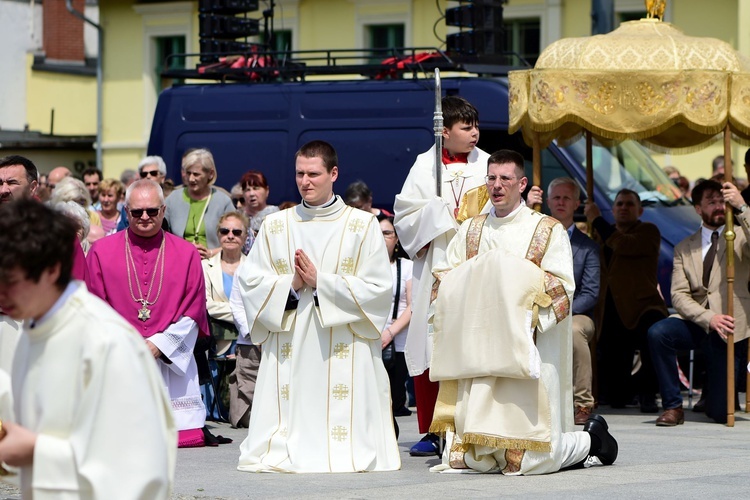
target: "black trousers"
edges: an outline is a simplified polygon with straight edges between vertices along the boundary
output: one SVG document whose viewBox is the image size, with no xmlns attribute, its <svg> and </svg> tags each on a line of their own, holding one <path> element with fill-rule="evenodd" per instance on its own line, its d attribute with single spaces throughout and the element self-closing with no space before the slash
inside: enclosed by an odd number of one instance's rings
<svg viewBox="0 0 750 500">
<path fill-rule="evenodd" d="M 631 402 L 635 395 L 653 397 L 658 390 L 658 383 L 651 358 L 647 340 L 648 329 L 655 323 L 665 318 L 664 314 L 658 311 L 649 311 L 643 314 L 634 329 L 627 329 L 622 322 L 609 292 L 606 298 L 604 317 L 597 349 L 599 384 L 599 397 L 611 405 L 621 407 Z M 631 375 L 635 350 L 640 350 L 642 366 L 635 375 Z"/>
<path fill-rule="evenodd" d="M 405 356 L 403 352 L 395 352 L 394 361 L 390 367 L 386 369 L 389 376 L 392 405 L 392 410 L 395 412 L 406 407 L 406 390 L 405 385 L 409 375 L 407 366 L 405 360 Z"/>
</svg>

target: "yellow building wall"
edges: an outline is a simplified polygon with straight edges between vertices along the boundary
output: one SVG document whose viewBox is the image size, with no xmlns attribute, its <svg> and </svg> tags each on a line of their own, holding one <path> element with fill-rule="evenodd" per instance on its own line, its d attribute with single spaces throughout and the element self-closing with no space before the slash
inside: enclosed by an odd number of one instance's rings
<svg viewBox="0 0 750 500">
<path fill-rule="evenodd" d="M 133 9 L 134 2 L 130 0 L 108 0 L 100 3 L 100 18 L 103 22 L 105 59 L 104 72 L 104 86 L 103 169 L 105 177 L 118 177 L 124 169 L 134 169 L 145 151 L 143 123 L 144 102 L 142 65 L 143 41 L 142 20 Z"/>
<path fill-rule="evenodd" d="M 444 21 L 437 22 L 441 15 L 434 0 L 414 0 L 412 3 L 412 18 L 413 22 L 412 31 L 412 39 L 411 43 L 407 40 L 405 44 L 420 47 L 432 47 L 445 49 L 444 41 L 447 35 L 447 28 Z M 457 2 L 448 2 L 444 0 L 440 0 L 439 5 L 443 12 L 448 8 L 458 6 Z M 440 39 L 436 38 L 435 31 Z"/>
<path fill-rule="evenodd" d="M 32 70 L 33 54 L 28 54 L 26 66 L 26 110 L 27 122 L 31 130 L 50 133 L 51 112 L 54 108 L 54 133 L 58 135 L 96 135 L 96 77 L 81 76 Z"/>
</svg>

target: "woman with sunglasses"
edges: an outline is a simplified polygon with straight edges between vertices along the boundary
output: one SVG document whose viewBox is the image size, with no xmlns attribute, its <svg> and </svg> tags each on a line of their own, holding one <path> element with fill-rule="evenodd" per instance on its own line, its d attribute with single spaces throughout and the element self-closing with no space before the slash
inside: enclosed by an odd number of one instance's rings
<svg viewBox="0 0 750 500">
<path fill-rule="evenodd" d="M 217 227 L 220 215 L 235 210 L 228 195 L 213 186 L 218 178 L 213 156 L 208 149 L 194 149 L 188 151 L 182 158 L 182 178 L 184 187 L 175 190 L 166 200 L 165 218 L 168 222 L 172 233 L 194 244 L 203 259 L 210 258 L 221 251 L 218 237 L 211 228 Z"/>
<path fill-rule="evenodd" d="M 246 258 L 241 249 L 247 235 L 249 221 L 241 211 L 232 211 L 221 216 L 218 223 L 217 234 L 221 245 L 220 252 L 208 259 L 202 261 L 206 290 L 207 308 L 213 336 L 216 342 L 216 359 L 223 360 L 235 358 L 235 349 L 237 359 L 235 371 L 229 376 L 230 401 L 229 418 L 233 427 L 247 427 L 261 351 L 246 338 L 239 338 L 230 307 L 229 299 L 232 291 L 234 273 Z M 213 413 L 212 403 L 208 410 Z"/>
</svg>

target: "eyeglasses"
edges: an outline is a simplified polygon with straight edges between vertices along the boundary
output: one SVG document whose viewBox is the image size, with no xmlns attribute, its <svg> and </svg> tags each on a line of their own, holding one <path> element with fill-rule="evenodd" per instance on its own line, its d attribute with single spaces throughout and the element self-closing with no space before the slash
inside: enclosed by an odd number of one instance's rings
<svg viewBox="0 0 750 500">
<path fill-rule="evenodd" d="M 501 185 L 506 187 L 512 185 L 513 181 L 518 179 L 515 177 L 499 176 L 491 175 L 486 175 L 484 179 L 485 179 L 486 184 L 491 186 L 495 184 L 495 183 L 499 178 Z"/>
<path fill-rule="evenodd" d="M 236 206 L 244 203 L 244 198 L 232 198 L 232 203 Z"/>
<path fill-rule="evenodd" d="M 159 176 L 159 170 L 149 171 L 142 170 L 140 173 L 140 177 L 143 178 L 147 178 L 148 176 L 157 177 Z"/>
<path fill-rule="evenodd" d="M 151 218 L 155 217 L 160 213 L 160 208 L 148 208 L 146 209 L 133 209 L 129 210 L 131 216 L 137 219 L 141 218 L 144 212 Z"/>
<path fill-rule="evenodd" d="M 384 237 L 389 238 L 395 237 L 395 231 L 393 230 L 383 230 L 382 233 Z"/>
<path fill-rule="evenodd" d="M 224 236 L 228 235 L 231 232 L 235 237 L 239 237 L 243 235 L 243 230 L 239 229 L 231 229 L 223 227 L 219 229 L 219 233 Z"/>
</svg>

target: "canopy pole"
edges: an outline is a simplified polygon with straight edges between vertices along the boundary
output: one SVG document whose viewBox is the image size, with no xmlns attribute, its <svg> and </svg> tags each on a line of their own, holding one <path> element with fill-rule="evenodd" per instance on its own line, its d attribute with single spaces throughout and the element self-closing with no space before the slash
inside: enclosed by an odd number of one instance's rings
<svg viewBox="0 0 750 500">
<path fill-rule="evenodd" d="M 533 152 L 532 163 L 533 167 L 532 174 L 532 185 L 541 187 L 541 160 L 540 141 L 538 132 L 534 131 L 533 134 Z M 541 210 L 541 204 L 537 203 L 533 207 L 535 211 L 540 212 Z"/>
<path fill-rule="evenodd" d="M 587 130 L 585 132 L 586 148 L 586 190 L 587 202 L 594 203 L 594 185 L 593 162 L 593 152 L 592 135 L 591 131 Z M 593 230 L 592 223 L 587 221 L 587 231 L 589 236 L 593 238 Z"/>
<path fill-rule="evenodd" d="M 734 243 L 735 237 L 733 215 L 733 207 L 726 202 L 725 213 L 725 228 L 724 235 L 726 242 L 726 265 L 727 303 L 727 315 L 734 317 L 734 283 L 735 277 L 734 254 Z M 735 385 L 734 332 L 727 332 L 727 427 L 734 427 L 735 419 Z M 727 123 L 724 133 L 724 152 L 725 182 L 733 182 L 733 172 L 731 156 L 731 131 Z"/>
</svg>

